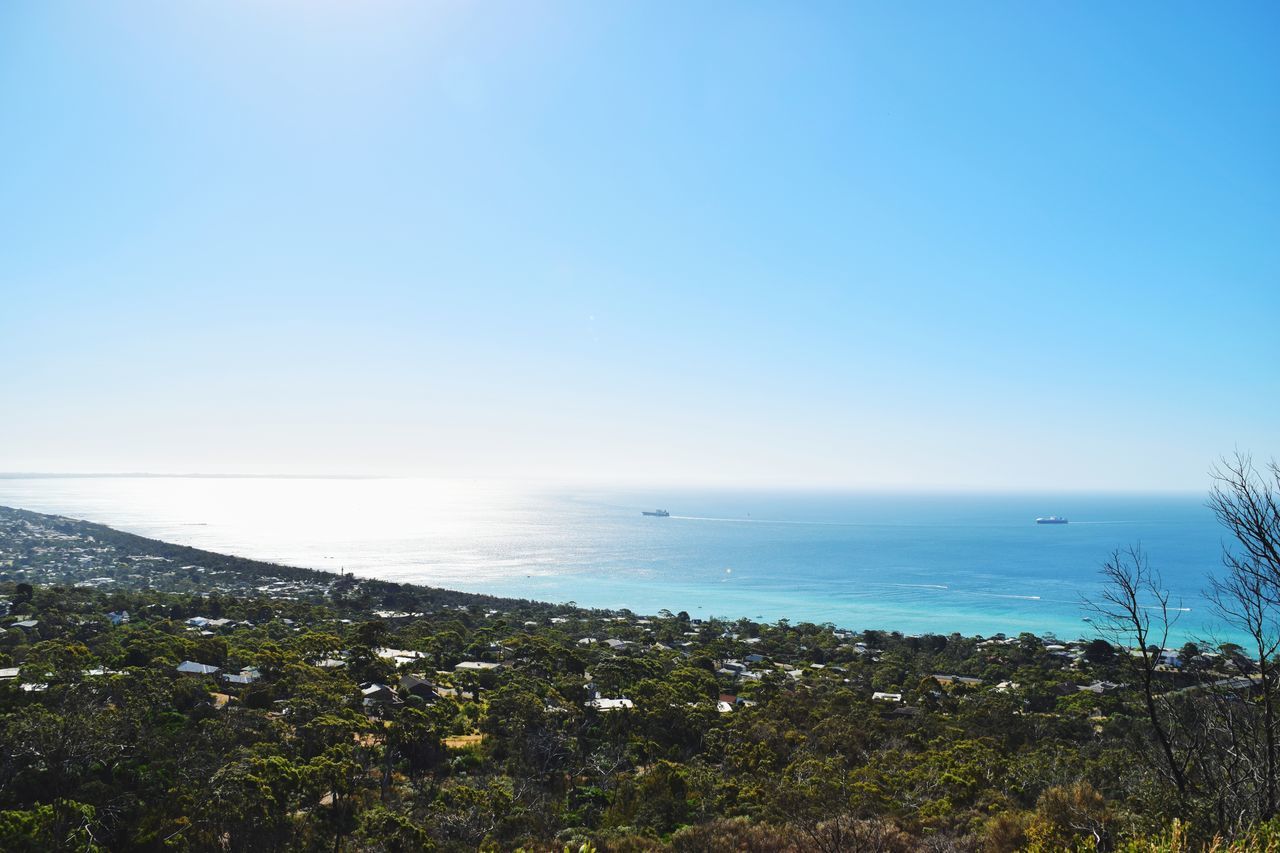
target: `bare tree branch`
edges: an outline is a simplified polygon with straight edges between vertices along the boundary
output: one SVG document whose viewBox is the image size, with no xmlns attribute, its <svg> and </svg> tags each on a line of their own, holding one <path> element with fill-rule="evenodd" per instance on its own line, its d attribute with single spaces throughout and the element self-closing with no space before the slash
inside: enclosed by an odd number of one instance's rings
<svg viewBox="0 0 1280 853">
<path fill-rule="evenodd" d="M 1115 550 L 1102 569 L 1105 585 L 1097 602 L 1086 602 L 1086 606 L 1094 613 L 1093 623 L 1107 639 L 1124 650 L 1124 660 L 1134 676 L 1141 691 L 1151 733 L 1157 744 L 1166 770 L 1184 807 L 1189 790 L 1186 770 L 1191 757 L 1179 759 L 1157 701 L 1156 681 L 1157 669 L 1172 626 L 1182 611 L 1170 609 L 1170 597 L 1139 546 Z"/>
</svg>

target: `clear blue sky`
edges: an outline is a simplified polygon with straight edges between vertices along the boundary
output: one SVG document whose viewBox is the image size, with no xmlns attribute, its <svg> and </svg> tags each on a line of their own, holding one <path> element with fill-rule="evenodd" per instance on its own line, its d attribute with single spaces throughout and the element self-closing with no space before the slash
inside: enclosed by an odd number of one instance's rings
<svg viewBox="0 0 1280 853">
<path fill-rule="evenodd" d="M 1237 448 L 1280 455 L 1280 8 L 1273 3 L 376 3 L 31 3 L 0 4 L 0 470 L 395 473 L 774 485 L 1033 488 L 1202 489 L 1213 458 Z"/>
</svg>

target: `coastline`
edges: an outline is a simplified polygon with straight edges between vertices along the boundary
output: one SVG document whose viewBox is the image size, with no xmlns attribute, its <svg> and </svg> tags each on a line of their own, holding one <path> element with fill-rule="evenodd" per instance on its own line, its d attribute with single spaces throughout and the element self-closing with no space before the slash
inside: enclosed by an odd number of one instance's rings
<svg viewBox="0 0 1280 853">
<path fill-rule="evenodd" d="M 943 630 L 973 635 L 1044 633 L 1070 638 L 1090 630 L 1080 603 L 1098 594 L 1101 565 L 1114 548 L 1141 541 L 1175 596 L 1191 609 L 1176 627 L 1181 636 L 1211 635 L 1213 619 L 1203 595 L 1207 573 L 1221 564 L 1220 531 L 1201 499 L 1184 496 L 918 494 L 667 490 L 620 486 L 606 491 L 560 490 L 548 485 L 449 480 L 85 479 L 0 480 L 0 504 L 93 521 L 148 538 L 275 563 L 487 595 L 645 612 L 684 609 L 697 616 L 797 621 L 919 633 Z M 1057 528 L 1034 525 L 1034 518 L 1054 511 L 1077 521 Z M 669 506 L 672 518 L 642 518 L 640 509 Z"/>
<path fill-rule="evenodd" d="M 550 485 L 443 480 L 68 478 L 0 481 L 0 504 L 93 521 L 143 537 L 261 561 L 483 595 L 646 612 L 683 609 L 698 617 L 802 622 L 915 633 L 943 632 L 970 635 L 1049 633 L 1068 639 L 1091 633 L 1081 601 L 1097 597 L 1102 564 L 1114 548 L 1141 541 L 1185 612 L 1174 629 L 1179 639 L 1213 637 L 1216 621 L 1203 594 L 1209 573 L 1221 565 L 1221 533 L 1201 497 L 1085 494 L 988 495 L 666 490 L 621 486 L 607 491 L 559 490 Z M 1046 527 L 1033 522 L 1046 512 L 1067 515 L 1072 524 Z M 640 509 L 669 506 L 671 518 L 643 518 Z"/>
<path fill-rule="evenodd" d="M 411 596 L 414 600 L 439 605 L 471 605 L 533 608 L 560 613 L 579 612 L 596 615 L 652 616 L 662 611 L 684 611 L 700 619 L 730 623 L 746 620 L 762 625 L 780 621 L 799 624 L 808 622 L 844 632 L 876 631 L 907 636 L 956 635 L 975 638 L 1009 636 L 1026 633 L 1068 641 L 1086 641 L 1098 637 L 1097 631 L 1089 631 L 1087 623 L 1074 635 L 1048 630 L 982 632 L 964 630 L 957 624 L 932 623 L 923 628 L 870 621 L 856 626 L 801 618 L 794 612 L 768 619 L 758 615 L 709 612 L 690 601 L 681 602 L 678 588 L 663 593 L 672 602 L 663 607 L 601 606 L 574 600 L 557 602 L 533 596 L 514 596 L 435 586 L 391 576 L 379 576 L 364 572 L 337 572 L 263 560 L 204 549 L 145 536 L 91 521 L 0 505 L 0 523 L 12 517 L 41 524 L 61 535 L 74 535 L 122 548 L 137 558 L 164 560 L 170 565 L 196 566 L 206 575 L 199 580 L 206 588 L 184 584 L 181 591 L 249 595 L 270 595 L 261 582 L 287 581 L 313 585 L 317 591 L 346 576 L 354 577 L 393 597 Z M 108 567 L 88 561 L 40 578 L 20 578 L 41 583 L 100 585 L 107 591 L 113 588 L 179 591 L 153 571 L 144 578 L 113 577 Z M 1170 645 L 1204 638 L 1191 632 L 1179 632 L 1170 634 Z M 14 580 L 10 571 L 0 566 L 0 579 Z M 0 545 L 4 545 L 3 531 L 0 527 Z"/>
</svg>

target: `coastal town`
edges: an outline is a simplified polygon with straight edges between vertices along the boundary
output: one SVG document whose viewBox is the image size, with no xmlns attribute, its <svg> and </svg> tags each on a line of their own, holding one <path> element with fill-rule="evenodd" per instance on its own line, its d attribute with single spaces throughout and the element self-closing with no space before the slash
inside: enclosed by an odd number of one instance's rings
<svg viewBox="0 0 1280 853">
<path fill-rule="evenodd" d="M 705 657 L 723 689 L 717 709 L 728 713 L 751 702 L 737 694 L 773 678 L 799 684 L 824 680 L 850 685 L 866 666 L 883 660 L 885 639 L 915 647 L 965 643 L 984 659 L 980 674 L 918 673 L 925 681 L 911 689 L 878 678 L 863 682 L 872 701 L 894 705 L 893 713 L 910 715 L 918 710 L 903 699 L 937 698 L 952 689 L 1018 692 L 1017 671 L 1000 669 L 999 662 L 1031 655 L 1063 676 L 1054 691 L 1066 697 L 1076 692 L 1102 696 L 1124 686 L 1104 679 L 1091 679 L 1093 663 L 1108 656 L 1106 641 L 1029 635 L 961 638 L 906 636 L 873 630 L 861 633 L 829 625 L 770 625 L 741 620 L 691 618 L 686 614 L 647 617 L 510 600 L 510 610 L 463 602 L 449 605 L 495 638 L 472 660 L 454 661 L 445 682 L 459 675 L 482 676 L 516 664 L 519 637 L 526 631 L 551 630 L 572 640 L 579 656 L 589 661 L 650 656 Z M 195 592 L 211 601 L 208 609 L 181 620 L 187 631 L 206 638 L 255 627 L 253 620 L 224 617 L 225 602 L 242 597 L 265 598 L 286 609 L 289 602 L 327 603 L 349 612 L 353 602 L 363 602 L 369 609 L 312 627 L 284 617 L 281 622 L 296 633 L 307 628 L 336 628 L 354 623 L 356 616 L 380 620 L 391 633 L 428 615 L 392 609 L 369 603 L 387 584 L 338 575 L 259 564 L 261 573 L 215 568 L 196 562 L 177 565 L 174 558 L 148 552 L 144 538 L 132 549 L 96 538 L 84 523 L 0 508 L 0 582 L 94 590 L 123 602 L 130 591 Z M 1158 667 L 1175 684 L 1184 670 L 1232 678 L 1239 674 L 1216 651 L 1191 643 L 1179 649 L 1161 649 Z M 424 652 L 382 647 L 376 653 L 398 671 L 419 669 Z M 602 696 L 590 682 L 588 705 L 600 711 L 633 707 L 629 698 Z M 156 614 L 130 613 L 122 606 L 101 615 L 112 626 Z M 6 626 L 40 636 L 37 621 L 11 618 Z M 340 667 L 351 651 L 343 649 L 317 665 Z"/>
<path fill-rule="evenodd" d="M 1195 644 L 1143 652 L 1095 637 L 917 635 L 804 623 L 692 618 L 686 613 L 639 614 L 480 596 L 265 564 L 171 545 L 68 519 L 0 508 L 0 711 L 15 749 L 0 764 L 0 805 L 20 810 L 32 791 L 61 791 L 93 816 L 96 833 L 127 840 L 140 824 L 114 816 L 112 801 L 95 793 L 94 757 L 52 767 L 33 721 L 56 710 L 83 725 L 125 725 L 117 705 L 136 692 L 156 697 L 177 728 L 160 738 L 189 738 L 213 724 L 234 741 L 202 756 L 209 785 L 275 754 L 312 783 L 284 783 L 272 818 L 283 837 L 352 838 L 367 846 L 378 832 L 395 832 L 409 843 L 467 850 L 570 843 L 589 849 L 676 849 L 708 834 L 804 833 L 817 840 L 852 832 L 887 839 L 885 850 L 914 850 L 923 838 L 946 839 L 950 849 L 1020 849 L 1034 834 L 1061 841 L 1080 831 L 1052 805 L 1067 796 L 1086 799 L 1089 832 L 1123 835 L 1141 818 L 1123 807 L 1159 766 L 1132 761 L 1130 735 L 1143 721 L 1143 672 L 1151 677 L 1155 695 L 1218 703 L 1251 702 L 1259 684 L 1256 667 L 1238 647 Z M 125 814 L 147 814 L 154 833 L 182 831 L 200 839 L 251 837 L 253 821 L 187 806 L 171 797 L 156 815 L 142 796 Z M 167 762 L 130 735 L 127 762 L 108 772 L 114 785 L 141 785 L 130 766 Z M 1050 773 L 1056 744 L 1069 744 L 1076 756 Z M 350 770 L 340 781 L 322 769 L 336 759 Z"/>
</svg>

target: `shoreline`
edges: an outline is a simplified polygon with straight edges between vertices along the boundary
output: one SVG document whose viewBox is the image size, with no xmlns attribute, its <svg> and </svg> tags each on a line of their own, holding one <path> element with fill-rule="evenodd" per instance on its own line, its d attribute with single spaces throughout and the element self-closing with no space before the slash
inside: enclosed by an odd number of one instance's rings
<svg viewBox="0 0 1280 853">
<path fill-rule="evenodd" d="M 795 618 L 795 613 L 770 619 L 751 615 L 732 616 L 688 603 L 674 610 L 672 606 L 652 609 L 623 606 L 606 606 L 572 600 L 558 602 L 531 596 L 517 596 L 431 585 L 362 571 L 342 572 L 292 565 L 204 549 L 142 535 L 89 520 L 0 505 L 0 521 L 8 515 L 44 523 L 59 533 L 74 532 L 100 542 L 109 541 L 147 557 L 172 561 L 180 556 L 186 565 L 200 565 L 218 572 L 233 571 L 240 577 L 258 580 L 300 580 L 331 584 L 347 576 L 388 591 L 414 592 L 415 597 L 457 603 L 465 602 L 488 606 L 533 607 L 547 611 L 616 615 L 653 616 L 662 611 L 687 612 L 694 618 L 731 624 L 744 621 L 757 624 L 789 623 L 828 626 L 835 631 L 855 633 L 870 631 L 904 636 L 957 635 L 969 638 L 1011 637 L 1026 633 L 1067 642 L 1088 641 L 1099 637 L 1100 633 L 1083 629 L 1071 637 L 1054 630 L 997 631 L 993 632 L 959 630 L 954 623 L 919 630 L 901 625 L 854 625 Z M 1190 632 L 1171 632 L 1169 642 L 1173 645 L 1204 639 Z M 95 577 L 89 565 L 79 572 L 81 585 Z M 121 589 L 159 589 L 163 587 L 126 583 Z M 271 595 L 251 585 L 237 587 L 247 593 L 251 586 L 259 595 Z M 230 591 L 213 583 L 206 593 Z M 9 573 L 0 567 L 0 578 Z M 105 591 L 113 587 L 104 583 Z"/>
</svg>

